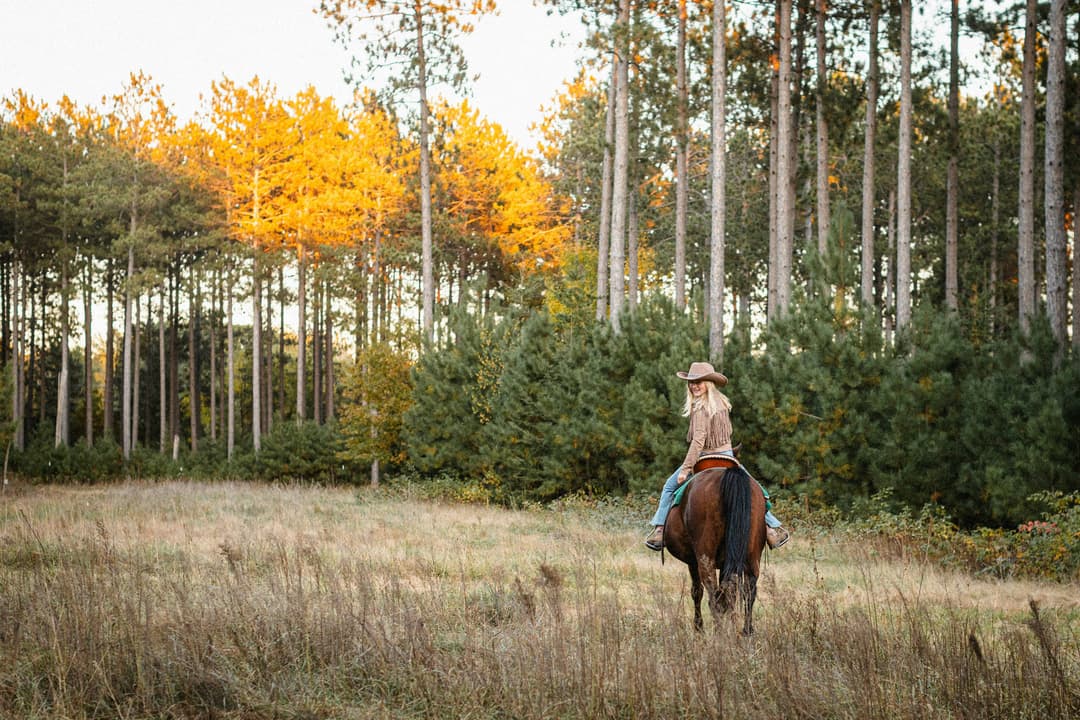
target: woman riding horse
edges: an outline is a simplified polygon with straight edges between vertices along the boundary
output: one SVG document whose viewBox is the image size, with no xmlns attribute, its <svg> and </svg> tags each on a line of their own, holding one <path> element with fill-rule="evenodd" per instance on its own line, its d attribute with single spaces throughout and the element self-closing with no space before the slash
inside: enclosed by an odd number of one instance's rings
<svg viewBox="0 0 1080 720">
<path fill-rule="evenodd" d="M 659 551 L 664 547 L 664 527 L 675 493 L 691 474 L 695 464 L 703 454 L 734 456 L 731 443 L 732 429 L 730 418 L 731 402 L 719 389 L 727 384 L 727 378 L 706 362 L 693 362 L 687 372 L 676 372 L 678 377 L 687 381 L 686 399 L 683 414 L 690 418 L 688 437 L 689 448 L 681 466 L 666 481 L 662 490 L 658 508 L 652 520 L 654 529 L 644 542 L 648 548 Z M 768 508 L 765 514 L 767 542 L 771 548 L 779 548 L 788 541 L 790 534 Z M 769 495 L 762 490 L 767 501 Z"/>
</svg>

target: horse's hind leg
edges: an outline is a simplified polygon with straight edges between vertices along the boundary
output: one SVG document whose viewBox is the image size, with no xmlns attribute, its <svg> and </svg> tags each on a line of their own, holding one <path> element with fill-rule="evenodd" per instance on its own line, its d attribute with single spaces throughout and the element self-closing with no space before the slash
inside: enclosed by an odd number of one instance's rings
<svg viewBox="0 0 1080 720">
<path fill-rule="evenodd" d="M 715 622 L 719 629 L 722 615 L 727 611 L 723 608 L 722 588 L 718 587 L 717 578 L 717 569 L 715 563 L 711 557 L 702 556 L 698 558 L 699 573 L 708 596 L 709 606 Z"/>
<path fill-rule="evenodd" d="M 703 587 L 698 567 L 692 563 L 687 565 L 690 573 L 692 583 L 691 588 L 691 595 L 694 606 L 694 626 L 697 631 L 703 630 L 703 620 L 701 612 L 701 603 L 703 595 Z"/>
<path fill-rule="evenodd" d="M 742 635 L 749 636 L 753 634 L 753 609 L 756 598 L 756 592 L 757 576 L 748 574 L 740 577 L 739 582 L 743 602 L 744 620 Z"/>
</svg>

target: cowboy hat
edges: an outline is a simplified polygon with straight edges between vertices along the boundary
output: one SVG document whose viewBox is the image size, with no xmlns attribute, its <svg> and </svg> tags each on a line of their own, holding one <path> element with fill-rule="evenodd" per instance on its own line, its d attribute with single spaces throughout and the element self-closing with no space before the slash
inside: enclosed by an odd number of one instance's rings
<svg viewBox="0 0 1080 720">
<path fill-rule="evenodd" d="M 695 362 L 691 364 L 688 372 L 684 372 L 680 371 L 676 373 L 678 377 L 689 382 L 706 381 L 710 381 L 721 387 L 727 384 L 727 378 L 722 374 L 716 371 L 710 363 L 704 362 Z"/>
</svg>

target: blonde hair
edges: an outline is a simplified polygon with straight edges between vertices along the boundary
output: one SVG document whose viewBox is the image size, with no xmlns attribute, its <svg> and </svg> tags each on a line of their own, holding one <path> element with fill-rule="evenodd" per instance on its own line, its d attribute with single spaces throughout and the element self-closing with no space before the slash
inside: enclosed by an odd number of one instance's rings
<svg viewBox="0 0 1080 720">
<path fill-rule="evenodd" d="M 695 399 L 687 382 L 686 397 L 682 415 L 688 417 L 696 409 L 703 409 L 707 418 L 711 417 L 721 410 L 730 411 L 732 406 L 730 400 L 718 388 L 714 382 L 707 380 L 703 381 L 706 391 L 703 399 L 699 400 Z"/>
</svg>

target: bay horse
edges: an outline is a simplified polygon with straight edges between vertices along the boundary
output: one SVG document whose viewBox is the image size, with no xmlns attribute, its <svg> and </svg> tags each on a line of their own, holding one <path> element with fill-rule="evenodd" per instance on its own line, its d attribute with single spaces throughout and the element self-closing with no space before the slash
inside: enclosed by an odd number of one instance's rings
<svg viewBox="0 0 1080 720">
<path fill-rule="evenodd" d="M 766 542 L 764 517 L 766 508 L 764 495 L 759 485 L 735 459 L 722 455 L 704 457 L 695 464 L 695 471 L 680 503 L 671 509 L 664 528 L 664 545 L 669 552 L 688 566 L 692 582 L 691 593 L 695 610 L 695 629 L 702 630 L 701 602 L 704 590 L 708 591 L 709 606 L 718 628 L 722 616 L 732 611 L 738 600 L 744 614 L 742 634 L 747 636 L 753 633 L 752 615 L 762 552 Z"/>
</svg>

